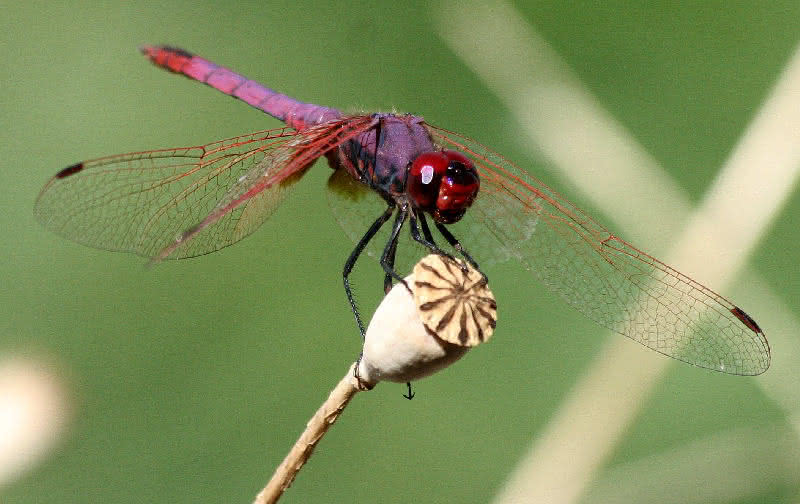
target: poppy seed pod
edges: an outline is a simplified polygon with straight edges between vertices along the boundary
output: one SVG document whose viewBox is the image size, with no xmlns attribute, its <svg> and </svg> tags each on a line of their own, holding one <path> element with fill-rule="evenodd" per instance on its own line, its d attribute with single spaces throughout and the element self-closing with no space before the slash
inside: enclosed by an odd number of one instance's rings
<svg viewBox="0 0 800 504">
<path fill-rule="evenodd" d="M 428 255 L 416 265 L 413 272 L 387 294 L 375 312 L 367 330 L 358 373 L 360 380 L 371 387 L 380 381 L 410 382 L 432 374 L 448 366 L 460 358 L 472 347 L 489 339 L 496 324 L 496 302 L 482 275 L 462 262 L 436 255 Z"/>
</svg>

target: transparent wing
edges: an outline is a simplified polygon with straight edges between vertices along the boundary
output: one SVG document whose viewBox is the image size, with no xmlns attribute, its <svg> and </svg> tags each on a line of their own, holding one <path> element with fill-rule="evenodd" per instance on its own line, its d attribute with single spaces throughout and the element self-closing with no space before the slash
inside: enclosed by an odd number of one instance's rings
<svg viewBox="0 0 800 504">
<path fill-rule="evenodd" d="M 273 129 L 220 141 L 203 146 L 140 152 L 104 157 L 75 164 L 59 172 L 45 185 L 36 201 L 35 214 L 45 227 L 76 242 L 102 249 L 131 252 L 155 259 L 192 257 L 212 252 L 232 244 L 250 234 L 266 220 L 282 200 L 286 187 L 326 151 L 369 128 L 371 117 L 354 116 L 297 132 L 288 128 Z"/>
<path fill-rule="evenodd" d="M 481 178 L 481 187 L 477 199 L 464 218 L 453 230 L 479 264 L 516 258 L 531 272 L 568 303 L 599 324 L 624 335 L 658 352 L 697 366 L 733 374 L 754 375 L 762 373 L 770 366 L 770 350 L 763 332 L 752 318 L 725 298 L 615 236 L 561 196 L 493 151 L 463 136 L 428 125 L 431 135 L 440 147 L 462 151 L 473 160 Z"/>
</svg>

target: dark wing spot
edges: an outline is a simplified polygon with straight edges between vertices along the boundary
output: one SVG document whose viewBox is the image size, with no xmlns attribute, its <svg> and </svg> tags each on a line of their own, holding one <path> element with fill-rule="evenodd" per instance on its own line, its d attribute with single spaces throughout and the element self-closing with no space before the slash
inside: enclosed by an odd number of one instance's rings
<svg viewBox="0 0 800 504">
<path fill-rule="evenodd" d="M 83 163 L 79 162 L 69 166 L 63 169 L 54 176 L 59 179 L 65 178 L 81 171 L 84 167 Z"/>
<path fill-rule="evenodd" d="M 734 307 L 730 312 L 735 316 L 751 330 L 756 333 L 762 333 L 762 331 L 756 322 L 746 313 L 738 307 Z"/>
</svg>

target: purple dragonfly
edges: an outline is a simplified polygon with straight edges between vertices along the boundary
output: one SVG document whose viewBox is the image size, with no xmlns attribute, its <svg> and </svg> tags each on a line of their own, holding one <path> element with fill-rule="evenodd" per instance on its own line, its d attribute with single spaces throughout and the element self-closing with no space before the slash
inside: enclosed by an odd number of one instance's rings
<svg viewBox="0 0 800 504">
<path fill-rule="evenodd" d="M 347 114 L 335 109 L 298 101 L 184 50 L 163 46 L 144 46 L 141 50 L 155 65 L 209 85 L 284 122 L 286 126 L 198 146 L 127 153 L 88 160 L 65 167 L 47 182 L 36 200 L 35 213 L 45 227 L 76 242 L 103 249 L 132 252 L 158 261 L 198 256 L 224 248 L 251 234 L 274 212 L 291 186 L 323 155 L 333 170 L 328 186 L 335 216 L 357 244 L 343 265 L 344 289 L 362 336 L 365 330 L 348 278 L 358 258 L 365 250 L 378 257 L 383 270 L 385 291 L 400 277 L 395 268 L 402 227 L 407 223 L 410 230 L 405 240 L 435 253 L 459 254 L 475 267 L 513 260 L 590 319 L 665 355 L 704 368 L 740 375 L 757 375 L 769 368 L 770 352 L 765 335 L 753 319 L 730 301 L 612 234 L 569 201 L 497 153 L 462 135 L 433 126 L 417 115 L 384 113 Z M 383 229 L 394 213 L 393 225 Z"/>
</svg>

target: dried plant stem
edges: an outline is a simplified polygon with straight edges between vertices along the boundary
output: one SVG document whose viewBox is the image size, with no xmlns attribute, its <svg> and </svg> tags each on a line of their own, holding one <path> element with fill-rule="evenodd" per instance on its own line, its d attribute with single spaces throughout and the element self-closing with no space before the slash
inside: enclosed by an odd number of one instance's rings
<svg viewBox="0 0 800 504">
<path fill-rule="evenodd" d="M 268 483 L 255 499 L 254 504 L 269 504 L 277 502 L 285 490 L 290 486 L 300 469 L 309 458 L 317 444 L 328 430 L 335 422 L 350 400 L 358 392 L 366 389 L 360 386 L 354 375 L 354 365 L 352 365 L 347 373 L 332 391 L 327 399 L 317 411 L 308 423 L 306 428 L 286 457 L 276 470 Z"/>
</svg>

